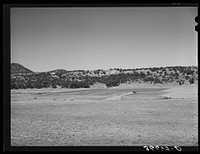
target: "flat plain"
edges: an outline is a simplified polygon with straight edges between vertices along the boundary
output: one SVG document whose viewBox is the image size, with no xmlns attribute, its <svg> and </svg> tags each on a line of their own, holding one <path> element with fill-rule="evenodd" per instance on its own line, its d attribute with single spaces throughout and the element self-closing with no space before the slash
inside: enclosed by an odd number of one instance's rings
<svg viewBox="0 0 200 154">
<path fill-rule="evenodd" d="M 166 85 L 136 84 L 132 84 L 123 84 L 117 87 L 109 88 L 100 88 L 96 87 L 92 88 L 68 89 L 65 88 L 55 89 L 48 88 L 44 89 L 31 89 L 11 90 L 11 145 L 14 146 L 141 146 L 145 145 L 188 146 L 198 146 L 198 106 L 197 85 Z"/>
</svg>

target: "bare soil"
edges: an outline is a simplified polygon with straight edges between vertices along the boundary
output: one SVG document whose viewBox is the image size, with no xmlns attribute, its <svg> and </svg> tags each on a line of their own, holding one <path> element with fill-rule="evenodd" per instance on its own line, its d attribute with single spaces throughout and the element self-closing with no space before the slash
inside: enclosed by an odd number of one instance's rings
<svg viewBox="0 0 200 154">
<path fill-rule="evenodd" d="M 133 84 L 131 85 L 122 85 L 118 87 L 105 89 L 106 88 L 72 89 L 41 89 L 11 90 L 11 145 L 14 146 L 125 146 L 161 145 L 172 146 L 198 146 L 198 117 L 197 86 L 193 85 L 181 86 L 164 86 L 142 85 Z M 135 94 L 131 91 L 135 90 Z"/>
</svg>

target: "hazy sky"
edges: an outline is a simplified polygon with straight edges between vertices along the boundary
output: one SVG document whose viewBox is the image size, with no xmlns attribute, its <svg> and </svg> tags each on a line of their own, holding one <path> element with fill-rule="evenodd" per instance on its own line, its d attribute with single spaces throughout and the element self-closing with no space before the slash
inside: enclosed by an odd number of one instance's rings
<svg viewBox="0 0 200 154">
<path fill-rule="evenodd" d="M 11 62 L 19 63 L 28 68 L 36 72 L 58 69 L 74 70 L 81 69 L 87 70 L 96 69 L 123 68 L 160 67 L 163 66 L 186 66 L 197 65 L 197 34 L 194 29 L 196 24 L 194 19 L 197 15 L 197 7 L 152 7 L 108 8 L 74 8 L 71 7 L 67 8 L 11 8 Z"/>
</svg>

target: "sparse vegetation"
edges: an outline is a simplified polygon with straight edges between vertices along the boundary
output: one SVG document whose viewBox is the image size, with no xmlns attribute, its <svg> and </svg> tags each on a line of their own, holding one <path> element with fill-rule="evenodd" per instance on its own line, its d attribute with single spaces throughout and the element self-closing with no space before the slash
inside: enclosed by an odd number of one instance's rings
<svg viewBox="0 0 200 154">
<path fill-rule="evenodd" d="M 171 99 L 171 97 L 162 97 L 164 98 L 160 98 L 163 99 Z"/>
<path fill-rule="evenodd" d="M 154 78 L 152 77 L 145 77 L 144 80 L 146 82 L 153 82 L 154 80 Z"/>
<path fill-rule="evenodd" d="M 160 79 L 156 77 L 154 80 L 154 84 L 159 83 L 163 83 Z"/>
<path fill-rule="evenodd" d="M 190 84 L 194 84 L 194 78 L 191 78 L 189 81 Z"/>
<path fill-rule="evenodd" d="M 198 67 L 179 67 L 181 66 L 174 67 L 170 67 L 162 68 L 164 67 L 157 68 L 153 68 L 121 69 L 117 68 L 106 70 L 99 69 L 93 71 L 85 70 L 87 71 L 82 70 L 68 71 L 61 69 L 56 70 L 47 72 L 35 73 L 18 64 L 14 63 L 15 64 L 11 64 L 11 89 L 39 88 L 49 88 L 47 87 L 57 88 L 58 85 L 62 88 L 88 88 L 95 83 L 98 82 L 105 84 L 108 87 L 118 86 L 122 83 L 141 82 L 148 82 L 156 84 L 159 83 L 177 82 L 180 85 L 185 84 L 185 80 L 186 81 L 191 84 L 194 84 L 196 80 L 198 80 Z"/>
</svg>

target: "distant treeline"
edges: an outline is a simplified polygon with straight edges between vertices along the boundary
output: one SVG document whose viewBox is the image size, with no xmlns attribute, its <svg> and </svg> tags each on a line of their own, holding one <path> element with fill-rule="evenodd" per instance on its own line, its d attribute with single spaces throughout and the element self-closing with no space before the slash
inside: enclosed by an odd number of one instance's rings
<svg viewBox="0 0 200 154">
<path fill-rule="evenodd" d="M 137 82 L 148 82 L 154 84 L 160 83 L 163 84 L 169 82 L 177 82 L 181 85 L 188 81 L 188 83 L 193 84 L 198 78 L 198 69 L 194 69 L 193 67 L 178 67 L 168 67 L 162 68 L 164 67 L 158 68 L 140 69 L 141 71 L 137 72 L 138 69 L 116 69 L 118 68 L 112 69 L 120 72 L 117 74 L 112 74 L 108 75 L 102 70 L 95 70 L 95 74 L 102 72 L 103 76 L 91 76 L 86 74 L 90 72 L 81 70 L 84 75 L 73 75 L 72 71 L 70 75 L 66 75 L 66 72 L 62 71 L 56 71 L 53 75 L 49 72 L 37 73 L 17 74 L 11 74 L 11 89 L 15 89 L 36 88 L 45 88 L 49 87 L 56 88 L 59 86 L 63 88 L 88 88 L 95 83 L 98 82 L 105 84 L 108 87 L 118 86 L 122 83 Z M 130 73 L 125 73 L 125 71 L 134 71 Z"/>
</svg>

